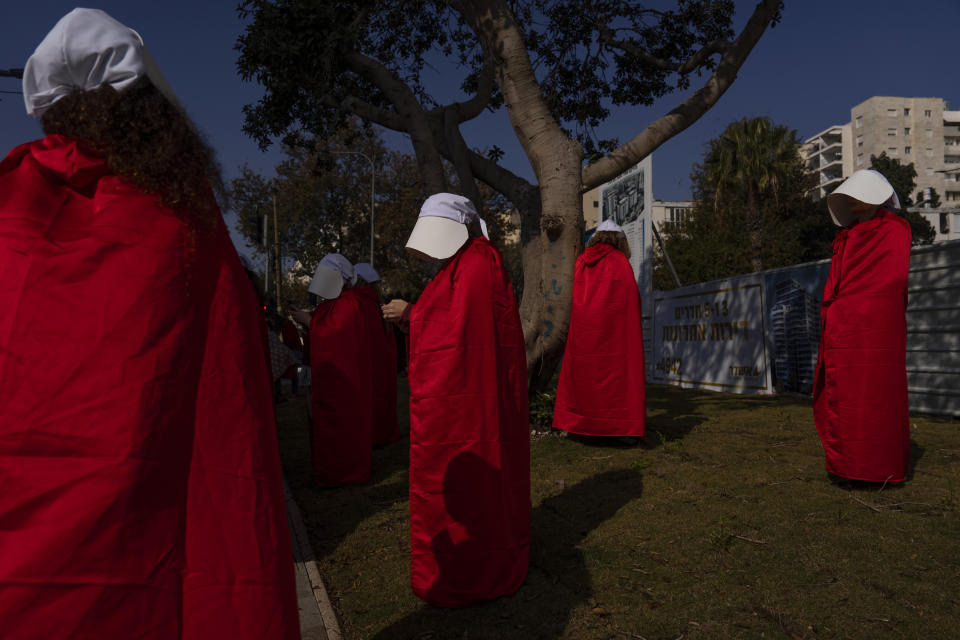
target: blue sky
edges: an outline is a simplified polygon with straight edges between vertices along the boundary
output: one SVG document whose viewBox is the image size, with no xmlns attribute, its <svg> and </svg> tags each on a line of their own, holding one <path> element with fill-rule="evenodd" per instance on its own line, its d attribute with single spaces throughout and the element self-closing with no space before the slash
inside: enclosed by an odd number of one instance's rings
<svg viewBox="0 0 960 640">
<path fill-rule="evenodd" d="M 956 28 L 960 25 L 960 0 L 787 0 L 781 24 L 765 33 L 728 92 L 703 118 L 653 153 L 653 188 L 656 199 L 688 198 L 690 166 L 701 158 L 706 141 L 722 132 L 727 124 L 744 116 L 768 116 L 808 137 L 832 125 L 849 121 L 850 107 L 874 95 L 945 98 L 952 109 L 960 109 Z M 281 158 L 276 146 L 264 154 L 242 131 L 242 105 L 255 101 L 261 93 L 255 84 L 245 83 L 237 76 L 234 44 L 243 28 L 232 1 L 208 0 L 126 1 L 90 3 L 140 32 L 181 101 L 216 150 L 229 180 L 243 162 L 268 173 Z M 76 4 L 57 0 L 9 1 L 0 2 L 0 68 L 22 67 L 32 51 L 55 22 Z M 472 146 L 497 145 L 506 151 L 505 166 L 532 181 L 531 170 L 504 113 L 487 115 L 465 127 L 465 140 Z M 38 123 L 25 115 L 21 95 L 0 94 L 0 153 L 41 135 Z M 630 138 L 682 100 L 682 93 L 674 93 L 648 108 L 619 109 L 599 131 L 602 137 Z M 737 0 L 736 24 L 742 26 L 757 0 Z M 412 151 L 405 137 L 387 134 L 388 144 L 404 151 Z M 0 92 L 21 89 L 14 79 L 0 78 Z"/>
</svg>

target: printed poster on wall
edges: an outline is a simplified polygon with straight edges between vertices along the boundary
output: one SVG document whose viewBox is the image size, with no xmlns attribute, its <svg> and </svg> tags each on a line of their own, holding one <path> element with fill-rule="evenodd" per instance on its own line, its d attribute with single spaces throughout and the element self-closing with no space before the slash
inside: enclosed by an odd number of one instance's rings
<svg viewBox="0 0 960 640">
<path fill-rule="evenodd" d="M 762 274 L 725 281 L 717 281 L 654 294 L 654 306 L 652 382 L 729 391 L 773 393 L 766 348 L 767 324 L 764 302 L 764 280 Z"/>
<path fill-rule="evenodd" d="M 599 194 L 600 206 L 600 221 L 610 219 L 622 227 L 627 238 L 631 254 L 630 261 L 641 296 L 644 315 L 647 315 L 652 292 L 652 280 L 653 258 L 650 223 L 652 212 L 652 156 L 649 156 L 629 170 L 602 186 Z"/>
<path fill-rule="evenodd" d="M 768 318 L 770 359 L 774 384 L 778 391 L 796 392 L 808 395 L 812 394 L 820 335 L 820 308 L 823 288 L 829 271 L 830 260 L 816 262 L 764 272 Z"/>
</svg>

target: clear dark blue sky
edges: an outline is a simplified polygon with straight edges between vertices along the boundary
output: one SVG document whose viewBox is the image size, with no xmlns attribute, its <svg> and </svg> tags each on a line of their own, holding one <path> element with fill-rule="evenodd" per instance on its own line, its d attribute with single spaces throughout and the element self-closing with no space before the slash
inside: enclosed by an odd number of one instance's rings
<svg viewBox="0 0 960 640">
<path fill-rule="evenodd" d="M 745 116 L 768 116 L 808 137 L 831 125 L 849 122 L 850 107 L 874 95 L 945 98 L 951 108 L 960 110 L 960 72 L 956 30 L 960 24 L 960 0 L 787 0 L 781 25 L 765 33 L 728 93 L 701 120 L 653 153 L 653 196 L 662 199 L 688 198 L 690 166 L 701 158 L 705 142 L 720 133 L 728 123 Z M 229 180 L 243 162 L 266 172 L 280 159 L 276 147 L 264 154 L 241 130 L 243 105 L 258 99 L 259 87 L 241 81 L 236 73 L 234 42 L 243 29 L 232 0 L 176 0 L 141 2 L 127 0 L 92 3 L 140 32 L 185 107 L 217 151 Z M 1 0 L 0 5 L 0 68 L 20 67 L 55 22 L 76 4 L 57 0 Z M 504 114 L 491 114 L 466 126 L 465 138 L 472 147 L 496 144 L 506 151 L 504 165 L 532 181 L 532 172 Z M 0 153 L 41 135 L 37 122 L 25 115 L 21 96 L 0 93 Z M 599 132 L 601 136 L 628 139 L 680 101 L 683 94 L 674 93 L 649 108 L 619 109 Z M 736 22 L 742 27 L 757 0 L 738 0 Z M 410 151 L 409 143 L 400 135 L 387 135 L 388 142 L 399 150 Z M 18 82 L 0 77 L 0 90 L 20 90 Z"/>
</svg>

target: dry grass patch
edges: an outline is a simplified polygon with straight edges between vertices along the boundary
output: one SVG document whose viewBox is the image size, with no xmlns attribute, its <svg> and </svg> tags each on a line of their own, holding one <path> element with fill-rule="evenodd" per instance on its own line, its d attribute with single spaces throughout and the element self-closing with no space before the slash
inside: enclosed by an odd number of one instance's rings
<svg viewBox="0 0 960 640">
<path fill-rule="evenodd" d="M 900 488 L 844 489 L 828 482 L 808 398 L 756 398 L 652 386 L 648 388 L 648 434 L 640 447 L 621 447 L 549 434 L 532 437 L 532 525 L 531 564 L 527 581 L 514 596 L 463 610 L 442 610 L 422 604 L 409 590 L 406 439 L 374 452 L 374 480 L 366 486 L 323 490 L 312 485 L 303 400 L 279 405 L 281 454 L 288 479 L 300 506 L 347 638 L 397 639 L 622 638 L 668 639 L 779 638 L 956 638 L 960 607 L 960 422 L 914 415 L 912 479 Z"/>
</svg>

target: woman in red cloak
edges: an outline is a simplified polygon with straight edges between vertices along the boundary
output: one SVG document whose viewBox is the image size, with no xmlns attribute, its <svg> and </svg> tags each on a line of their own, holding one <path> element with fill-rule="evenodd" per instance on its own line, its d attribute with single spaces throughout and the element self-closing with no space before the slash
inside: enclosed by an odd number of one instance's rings
<svg viewBox="0 0 960 640">
<path fill-rule="evenodd" d="M 406 247 L 415 254 L 443 263 L 414 306 L 397 299 L 384 306 L 384 317 L 397 322 L 406 318 L 409 327 L 411 582 L 415 595 L 436 606 L 461 607 L 513 593 L 521 585 L 527 573 L 530 516 L 529 429 L 524 342 L 515 297 L 499 251 L 481 233 L 476 210 L 467 197 L 437 193 L 426 200 Z"/>
<path fill-rule="evenodd" d="M 607 219 L 599 226 L 575 265 L 570 326 L 557 390 L 552 427 L 580 435 L 618 437 L 627 444 L 635 444 L 645 431 L 645 376 L 640 297 L 629 261 L 629 249 L 622 228 Z"/>
<path fill-rule="evenodd" d="M 373 400 L 374 406 L 373 445 L 383 445 L 396 441 L 401 437 L 397 413 L 397 351 L 393 324 L 384 321 L 380 309 L 379 275 L 370 263 L 356 263 L 354 267 L 357 287 L 363 307 L 373 377 Z"/>
<path fill-rule="evenodd" d="M 908 402 L 905 360 L 906 321 L 905 316 L 911 237 L 909 224 L 890 210 L 900 206 L 892 186 L 876 170 L 857 171 L 828 196 L 828 206 L 835 222 L 841 227 L 833 243 L 833 256 L 821 307 L 822 326 L 813 400 L 815 422 L 826 454 L 827 472 L 849 480 L 876 482 L 901 482 L 905 479 L 910 451 Z"/>
<path fill-rule="evenodd" d="M 367 483 L 370 478 L 372 455 L 373 423 L 373 380 L 369 340 L 365 330 L 362 294 L 359 289 L 349 287 L 354 278 L 353 265 L 341 254 L 329 254 L 320 261 L 309 289 L 322 300 L 310 318 L 311 414 L 311 444 L 315 481 L 322 486 Z"/>
<path fill-rule="evenodd" d="M 0 165 L 0 435 L 0 619 L 2 638 L 298 639 L 298 613 L 269 379 L 261 336 L 262 314 L 210 191 L 211 157 L 160 75 L 137 34 L 100 11 L 78 8 L 60 20 L 27 63 L 23 83 L 29 113 L 41 116 L 46 138 L 15 148 Z"/>
</svg>

